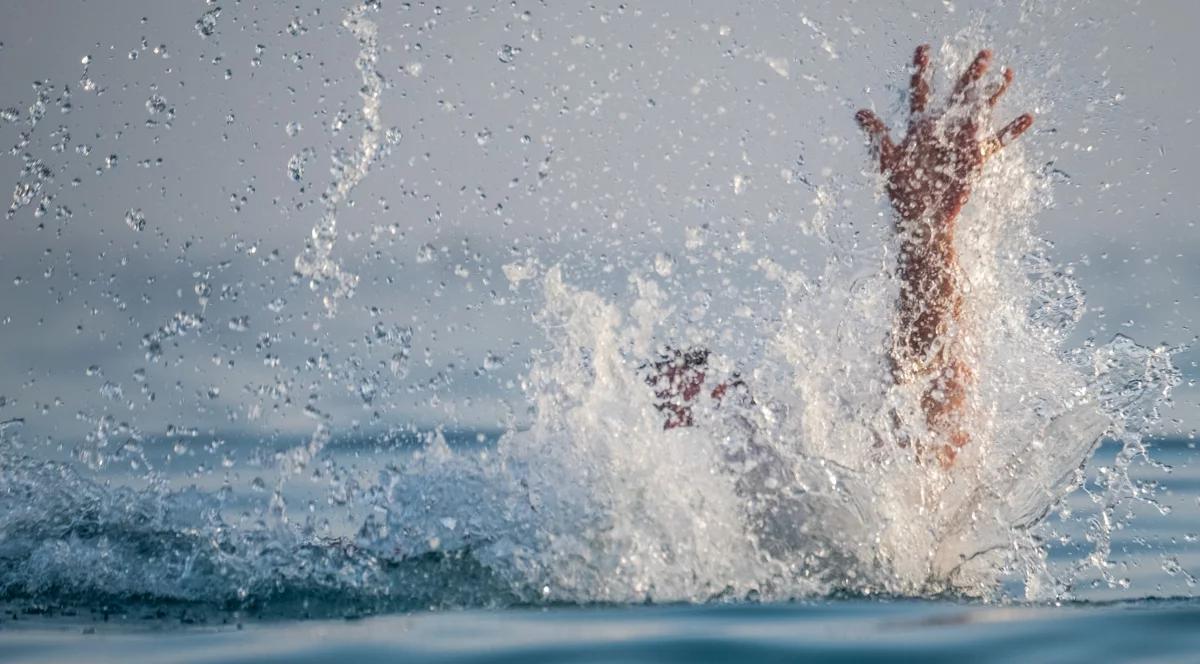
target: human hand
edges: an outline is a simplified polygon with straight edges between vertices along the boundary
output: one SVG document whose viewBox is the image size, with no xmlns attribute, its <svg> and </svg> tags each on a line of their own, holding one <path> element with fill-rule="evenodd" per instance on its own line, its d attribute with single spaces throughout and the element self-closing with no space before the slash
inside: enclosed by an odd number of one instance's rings
<svg viewBox="0 0 1200 664">
<path fill-rule="evenodd" d="M 879 160 L 880 168 L 887 180 L 887 192 L 894 207 L 903 220 L 925 220 L 932 224 L 945 226 L 956 217 L 969 197 L 972 181 L 981 169 L 986 159 L 1027 130 L 1033 124 L 1033 116 L 1028 113 L 1021 115 L 995 134 L 987 137 L 981 136 L 987 115 L 997 103 L 1013 80 L 1013 70 L 1004 68 L 1001 79 L 982 89 L 980 81 L 990 66 L 991 51 L 982 49 L 958 80 L 944 108 L 929 110 L 929 45 L 921 45 L 916 50 L 913 63 L 915 68 L 911 81 L 910 118 L 906 135 L 897 146 L 890 137 L 888 127 L 871 110 L 859 110 L 855 118 L 869 136 Z"/>
</svg>

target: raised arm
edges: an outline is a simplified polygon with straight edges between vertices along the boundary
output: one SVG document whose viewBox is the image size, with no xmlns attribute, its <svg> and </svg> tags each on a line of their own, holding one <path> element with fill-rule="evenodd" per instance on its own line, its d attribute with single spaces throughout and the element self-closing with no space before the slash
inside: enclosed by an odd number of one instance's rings
<svg viewBox="0 0 1200 664">
<path fill-rule="evenodd" d="M 859 110 L 855 118 L 869 137 L 886 182 L 886 190 L 897 216 L 896 227 L 900 240 L 898 266 L 901 288 L 890 353 L 893 379 L 899 384 L 927 380 L 921 403 L 929 430 L 938 440 L 922 442 L 921 448 L 933 451 L 944 466 L 952 465 L 957 450 L 969 442 L 968 393 L 974 381 L 974 369 L 966 351 L 963 327 L 961 277 L 954 241 L 956 221 L 987 158 L 1028 129 L 1033 123 L 1032 114 L 1023 114 L 992 135 L 984 135 L 986 118 L 1013 80 L 1013 72 L 1006 67 L 999 78 L 986 84 L 982 81 L 991 61 L 991 52 L 983 49 L 960 77 L 943 106 L 930 108 L 929 45 L 916 48 L 911 81 L 909 122 L 902 141 L 894 143 L 888 128 L 871 110 Z"/>
</svg>

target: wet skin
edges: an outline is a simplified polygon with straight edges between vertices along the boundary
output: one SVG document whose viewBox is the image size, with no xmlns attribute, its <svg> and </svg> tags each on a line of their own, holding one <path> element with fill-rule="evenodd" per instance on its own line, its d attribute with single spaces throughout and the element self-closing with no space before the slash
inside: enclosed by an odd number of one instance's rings
<svg viewBox="0 0 1200 664">
<path fill-rule="evenodd" d="M 895 228 L 900 240 L 897 270 L 901 285 L 888 356 L 893 379 L 897 385 L 926 382 L 920 405 L 933 440 L 918 441 L 917 451 L 924 459 L 933 455 L 943 467 L 951 467 L 958 451 L 971 441 L 969 397 L 976 374 L 965 345 L 960 267 L 955 246 L 955 231 L 958 218 L 987 159 L 1026 131 L 1033 124 L 1033 115 L 1024 113 L 993 134 L 985 135 L 986 118 L 1012 83 L 1015 74 L 1006 67 L 994 81 L 984 82 L 992 58 L 990 50 L 981 50 L 957 81 L 944 106 L 930 109 L 930 46 L 922 45 L 915 50 L 910 93 L 910 115 L 903 139 L 894 143 L 888 126 L 868 109 L 859 110 L 855 118 L 869 137 L 896 217 Z M 693 425 L 690 402 L 700 396 L 705 377 L 708 350 L 670 350 L 656 363 L 646 382 L 654 387 L 667 428 Z M 718 385 L 709 395 L 719 402 L 730 384 L 743 385 L 737 378 Z"/>
<path fill-rule="evenodd" d="M 869 137 L 896 217 L 895 227 L 900 239 L 898 270 L 901 286 L 889 353 L 892 377 L 897 384 L 927 381 L 921 404 L 929 431 L 937 439 L 918 443 L 920 453 L 933 452 L 944 467 L 950 467 L 959 449 L 970 441 L 969 393 L 976 374 L 964 342 L 962 277 L 954 244 L 958 218 L 987 159 L 1028 129 L 1033 123 L 1032 114 L 1022 114 L 993 135 L 984 135 L 985 118 L 1013 81 L 1013 71 L 1005 67 L 999 79 L 986 84 L 983 80 L 991 61 L 991 52 L 983 49 L 958 79 L 943 108 L 930 109 L 929 45 L 921 45 L 914 53 L 910 95 L 910 116 L 904 138 L 895 144 L 886 125 L 869 109 L 860 110 L 855 118 Z"/>
</svg>

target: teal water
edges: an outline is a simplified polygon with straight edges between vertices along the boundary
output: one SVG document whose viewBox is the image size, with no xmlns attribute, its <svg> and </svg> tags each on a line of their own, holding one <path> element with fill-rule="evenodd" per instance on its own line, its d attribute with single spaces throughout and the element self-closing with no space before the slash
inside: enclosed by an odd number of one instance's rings
<svg viewBox="0 0 1200 664">
<path fill-rule="evenodd" d="M 1156 464 L 1136 466 L 1131 480 L 1156 486 L 1157 505 L 1146 505 L 1111 539 L 1112 579 L 1082 571 L 1087 538 L 1077 533 L 1098 509 L 1085 490 L 1072 494 L 1070 520 L 1051 518 L 1046 530 L 1063 538 L 1045 540 L 1052 569 L 1077 569 L 1069 600 L 1030 603 L 1020 600 L 1015 591 L 986 601 L 947 597 L 918 600 L 901 598 L 819 597 L 784 602 L 715 597 L 708 602 L 622 605 L 539 603 L 506 592 L 468 553 L 394 561 L 384 576 L 387 591 L 375 594 L 350 581 L 322 582 L 312 576 L 267 584 L 238 599 L 232 587 L 221 587 L 222 571 L 202 578 L 208 586 L 193 602 L 164 594 L 155 569 L 126 570 L 120 586 L 96 559 L 89 586 L 42 585 L 40 591 L 14 590 L 15 558 L 5 558 L 3 607 L 0 611 L 0 662 L 94 661 L 217 662 L 428 661 L 455 662 L 562 661 L 856 661 L 1194 661 L 1200 645 L 1200 607 L 1191 570 L 1200 569 L 1195 513 L 1200 504 L 1200 471 L 1194 465 L 1195 449 L 1185 440 L 1159 440 L 1151 447 Z M 113 560 L 122 547 L 139 550 L 153 562 L 153 547 L 187 549 L 184 532 L 155 535 L 167 542 L 151 540 L 146 530 L 104 532 Z M 1112 461 L 1118 447 L 1104 445 L 1089 465 L 1091 477 Z M 298 570 L 321 558 L 293 555 L 289 563 Z M 79 531 L 69 543 L 83 551 L 87 534 Z M 354 446 L 345 443 L 336 454 L 353 455 Z M 474 436 L 463 436 L 457 447 L 470 447 Z M 12 555 L 12 537 L 2 550 Z"/>
<path fill-rule="evenodd" d="M 945 662 L 1194 661 L 1200 648 L 1200 603 L 1192 599 L 1150 599 L 1116 603 L 1002 607 L 931 601 L 826 601 L 780 605 L 625 607 L 490 611 L 459 611 L 383 616 L 366 619 L 181 625 L 177 617 L 107 623 L 76 617 L 55 619 L 56 627 L 48 629 L 42 620 L 5 620 L 0 659 L 10 662 L 110 662 L 147 661 L 185 663 L 238 662 L 505 662 L 550 661 L 576 662 L 905 661 Z"/>
</svg>

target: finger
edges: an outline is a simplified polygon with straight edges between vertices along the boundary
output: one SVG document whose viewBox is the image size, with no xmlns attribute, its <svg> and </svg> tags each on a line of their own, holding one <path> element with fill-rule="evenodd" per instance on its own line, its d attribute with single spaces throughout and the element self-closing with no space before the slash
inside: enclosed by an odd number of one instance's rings
<svg viewBox="0 0 1200 664">
<path fill-rule="evenodd" d="M 1034 119 L 1032 114 L 1027 113 L 1020 116 L 1011 122 L 998 132 L 995 136 L 988 140 L 984 147 L 984 156 L 985 158 L 990 156 L 1017 138 L 1032 126 Z"/>
<path fill-rule="evenodd" d="M 987 105 L 992 108 L 997 104 L 1001 96 L 1005 93 L 1012 82 L 1014 77 L 1013 71 L 1009 68 L 1005 68 L 1002 73 L 1003 79 L 989 88 L 988 93 Z"/>
<path fill-rule="evenodd" d="M 872 140 L 880 140 L 888 136 L 888 129 L 885 123 L 880 119 L 871 111 L 867 109 L 861 109 L 856 114 L 855 118 L 862 129 L 868 133 Z"/>
<path fill-rule="evenodd" d="M 952 94 L 952 98 L 960 98 L 970 85 L 979 80 L 988 69 L 992 55 L 990 50 L 984 49 L 979 52 L 973 61 L 964 72 L 957 83 Z"/>
<path fill-rule="evenodd" d="M 886 168 L 894 150 L 894 145 L 889 135 L 889 131 L 885 123 L 871 111 L 867 109 L 862 109 L 856 113 L 856 119 L 861 128 L 867 133 L 874 148 L 879 154 L 881 165 Z"/>
<path fill-rule="evenodd" d="M 1034 119 L 1032 114 L 1027 113 L 1020 116 L 1008 124 L 997 134 L 997 138 L 1002 146 L 1006 145 L 1017 138 L 1032 126 Z"/>
<path fill-rule="evenodd" d="M 930 47 L 927 43 L 916 48 L 913 60 L 914 72 L 911 77 L 910 90 L 910 111 L 914 116 L 923 113 L 926 107 L 930 91 L 929 74 L 928 70 L 930 59 L 929 55 Z"/>
</svg>

